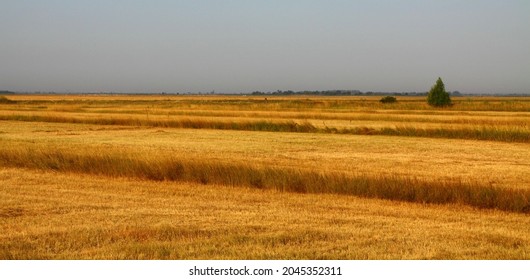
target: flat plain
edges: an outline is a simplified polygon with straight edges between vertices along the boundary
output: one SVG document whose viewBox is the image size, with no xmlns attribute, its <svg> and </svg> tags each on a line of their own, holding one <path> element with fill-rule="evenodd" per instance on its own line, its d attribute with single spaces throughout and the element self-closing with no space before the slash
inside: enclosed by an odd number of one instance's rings
<svg viewBox="0 0 530 280">
<path fill-rule="evenodd" d="M 446 108 L 430 108 L 423 97 L 399 97 L 396 104 L 381 104 L 378 97 L 266 96 L 103 95 L 8 95 L 9 102 L 0 103 L 0 259 L 413 259 L 530 259 L 530 98 L 500 97 L 454 97 L 454 105 Z"/>
</svg>

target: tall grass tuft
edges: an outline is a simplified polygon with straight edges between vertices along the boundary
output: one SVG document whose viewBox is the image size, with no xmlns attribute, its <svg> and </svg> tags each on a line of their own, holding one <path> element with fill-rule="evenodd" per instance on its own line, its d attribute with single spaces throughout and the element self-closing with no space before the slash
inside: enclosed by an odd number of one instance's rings
<svg viewBox="0 0 530 280">
<path fill-rule="evenodd" d="M 421 128 L 409 126 L 397 126 L 395 127 L 386 127 L 378 129 L 362 127 L 351 129 L 347 129 L 339 130 L 340 133 L 349 134 L 379 135 L 398 136 L 423 137 L 434 138 L 464 139 L 477 140 L 484 140 L 506 142 L 515 142 L 530 143 L 530 131 L 527 129 L 516 127 L 484 126 L 480 126 L 461 128 Z"/>
<path fill-rule="evenodd" d="M 82 149 L 73 151 L 50 146 L 38 145 L 32 146 L 25 145 L 4 147 L 0 152 L 0 166 L 7 166 L 92 174 L 119 177 L 128 177 L 161 181 L 177 181 L 234 186 L 244 186 L 263 189 L 273 189 L 282 191 L 304 193 L 328 193 L 422 203 L 441 204 L 460 204 L 474 207 L 526 213 L 530 213 L 530 189 L 513 189 L 493 186 L 484 182 L 455 180 L 433 181 L 404 176 L 376 176 L 364 174 L 354 174 L 335 172 L 321 172 L 317 170 L 306 170 L 291 168 L 282 168 L 239 163 L 227 163 L 193 159 L 176 158 L 169 155 L 158 156 L 146 155 L 134 155 L 111 149 L 101 150 Z"/>
<path fill-rule="evenodd" d="M 377 135 L 459 139 L 530 143 L 530 130 L 525 127 L 508 127 L 489 125 L 458 127 L 422 128 L 411 126 L 401 126 L 377 128 L 367 127 L 341 128 L 329 127 L 317 127 L 308 122 L 299 123 L 292 121 L 270 121 L 266 120 L 242 121 L 227 121 L 196 119 L 157 119 L 123 118 L 110 117 L 102 118 L 91 118 L 71 117 L 56 115 L 0 115 L 0 120 L 7 120 L 41 122 L 76 123 L 107 125 L 139 126 L 198 129 L 238 130 L 255 131 L 284 132 L 315 133 L 329 133 L 359 135 Z"/>
<path fill-rule="evenodd" d="M 35 122 L 77 123 L 103 125 L 143 126 L 156 127 L 179 128 L 204 129 L 235 130 L 260 131 L 281 132 L 317 132 L 320 130 L 308 122 L 300 123 L 292 121 L 281 121 L 283 122 L 261 120 L 251 121 L 226 121 L 187 119 L 171 119 L 167 120 L 161 119 L 120 118 L 111 117 L 107 118 L 88 118 L 70 117 L 55 115 L 0 115 L 0 120 L 9 120 Z"/>
</svg>

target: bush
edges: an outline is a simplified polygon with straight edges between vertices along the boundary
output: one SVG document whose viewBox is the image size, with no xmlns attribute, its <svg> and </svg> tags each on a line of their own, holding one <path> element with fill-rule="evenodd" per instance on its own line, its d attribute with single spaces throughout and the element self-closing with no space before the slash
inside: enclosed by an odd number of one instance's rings
<svg viewBox="0 0 530 280">
<path fill-rule="evenodd" d="M 381 104 L 382 103 L 393 103 L 397 102 L 397 99 L 395 97 L 391 96 L 387 96 L 380 99 Z"/>
<path fill-rule="evenodd" d="M 450 106 L 451 104 L 451 100 L 448 92 L 445 91 L 445 87 L 443 82 L 440 77 L 438 79 L 431 89 L 428 94 L 427 100 L 429 105 L 437 107 Z"/>
<path fill-rule="evenodd" d="M 0 104 L 8 104 L 15 103 L 15 101 L 13 101 L 3 96 L 0 96 Z"/>
</svg>

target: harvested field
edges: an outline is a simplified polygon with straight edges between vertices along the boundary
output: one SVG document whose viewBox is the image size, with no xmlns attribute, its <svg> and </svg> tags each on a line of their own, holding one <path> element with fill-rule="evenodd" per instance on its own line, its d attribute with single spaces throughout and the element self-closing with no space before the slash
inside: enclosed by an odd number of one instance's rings
<svg viewBox="0 0 530 280">
<path fill-rule="evenodd" d="M 284 97 L 101 95 L 11 95 L 8 102 L 0 104 L 0 219 L 2 223 L 0 258 L 9 259 L 45 258 L 130 259 L 225 259 L 293 259 L 412 259 L 435 258 L 466 259 L 529 259 L 528 215 L 530 208 L 530 98 L 456 98 L 452 107 L 437 110 L 426 106 L 424 100 L 416 97 L 398 97 L 397 104 L 380 104 L 376 98 L 356 97 Z"/>
</svg>

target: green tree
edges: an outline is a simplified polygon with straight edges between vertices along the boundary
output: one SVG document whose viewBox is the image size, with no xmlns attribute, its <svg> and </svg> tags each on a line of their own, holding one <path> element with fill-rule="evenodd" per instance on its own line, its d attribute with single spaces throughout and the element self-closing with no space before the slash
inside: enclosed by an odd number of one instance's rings
<svg viewBox="0 0 530 280">
<path fill-rule="evenodd" d="M 446 106 L 450 106 L 451 104 L 451 100 L 448 92 L 445 91 L 445 87 L 443 82 L 441 78 L 438 78 L 438 79 L 431 89 L 428 94 L 427 100 L 429 105 L 439 107 Z"/>
</svg>

